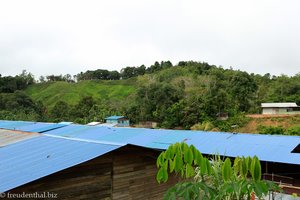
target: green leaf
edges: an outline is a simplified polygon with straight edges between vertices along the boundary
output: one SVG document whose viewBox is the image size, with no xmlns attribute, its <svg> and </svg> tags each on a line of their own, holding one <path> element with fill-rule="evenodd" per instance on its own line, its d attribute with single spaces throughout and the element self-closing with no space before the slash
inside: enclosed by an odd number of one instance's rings
<svg viewBox="0 0 300 200">
<path fill-rule="evenodd" d="M 174 144 L 174 152 L 176 152 L 176 154 L 182 151 L 180 150 L 181 148 L 181 144 L 177 142 L 177 143 Z"/>
<path fill-rule="evenodd" d="M 166 169 L 164 168 L 160 168 L 157 174 L 156 179 L 158 183 L 161 183 L 162 181 L 165 182 L 168 180 L 168 174 Z"/>
<path fill-rule="evenodd" d="M 198 150 L 197 155 L 195 159 L 195 164 L 197 164 L 200 168 L 203 157 L 202 155 Z"/>
<path fill-rule="evenodd" d="M 174 160 L 175 170 L 176 174 L 177 173 L 181 170 L 183 166 L 183 162 L 181 156 L 180 157 L 177 153 L 177 156 L 176 154 Z"/>
<path fill-rule="evenodd" d="M 171 147 L 170 145 L 168 149 L 170 150 L 170 159 L 173 159 L 175 154 L 176 149 L 174 145 L 171 145 Z"/>
<path fill-rule="evenodd" d="M 250 172 L 252 160 L 251 157 L 248 156 L 246 159 L 247 159 L 248 169 Z"/>
<path fill-rule="evenodd" d="M 210 175 L 211 175 L 212 169 L 211 163 L 210 163 L 208 159 L 206 159 L 206 164 L 207 174 Z"/>
<path fill-rule="evenodd" d="M 249 170 L 248 165 L 249 159 L 243 157 L 241 163 L 241 173 L 245 180 L 247 178 L 248 170 Z"/>
<path fill-rule="evenodd" d="M 207 158 L 203 158 L 200 166 L 200 173 L 201 175 L 205 175 L 207 172 L 207 166 L 206 162 Z"/>
<path fill-rule="evenodd" d="M 175 161 L 169 160 L 170 173 L 172 173 L 174 171 L 175 167 Z"/>
<path fill-rule="evenodd" d="M 162 168 L 160 168 L 157 174 L 156 179 L 159 184 L 163 179 L 163 173 L 164 169 Z"/>
<path fill-rule="evenodd" d="M 201 154 L 199 150 L 193 145 L 190 145 L 190 149 L 192 150 L 194 162 L 196 165 L 195 161 L 196 161 L 199 154 Z"/>
<path fill-rule="evenodd" d="M 164 156 L 166 160 L 167 160 L 171 159 L 171 155 L 170 152 L 172 147 L 170 146 L 165 152 L 165 156 Z"/>
<path fill-rule="evenodd" d="M 261 180 L 261 167 L 259 159 L 255 156 L 254 156 L 251 163 L 250 173 L 251 173 L 253 180 L 257 182 L 257 181 Z"/>
<path fill-rule="evenodd" d="M 263 182 L 259 181 L 254 183 L 254 187 L 255 195 L 260 198 L 264 195 L 267 195 L 268 193 L 268 186 Z"/>
<path fill-rule="evenodd" d="M 162 167 L 165 168 L 163 169 L 167 171 L 168 169 L 168 161 L 167 161 L 165 162 L 164 163 Z"/>
<path fill-rule="evenodd" d="M 163 165 L 164 161 L 164 157 L 165 153 L 163 152 L 162 152 L 157 159 L 156 163 L 157 167 L 159 167 Z"/>
<path fill-rule="evenodd" d="M 238 175 L 240 173 L 241 167 L 241 158 L 240 157 L 236 157 L 234 161 L 234 165 L 233 166 L 235 175 Z"/>
<path fill-rule="evenodd" d="M 184 153 L 184 162 L 190 164 L 191 165 L 193 161 L 193 153 L 191 149 L 189 148 L 185 150 Z"/>
<path fill-rule="evenodd" d="M 232 173 L 231 162 L 229 158 L 226 158 L 224 163 L 222 167 L 222 176 L 225 182 L 228 182 L 230 180 Z"/>
<path fill-rule="evenodd" d="M 186 167 L 186 178 L 189 178 L 194 176 L 195 174 L 194 168 L 189 164 L 187 164 Z"/>
<path fill-rule="evenodd" d="M 184 142 L 182 142 L 181 145 L 181 151 L 184 152 L 188 150 L 189 149 L 188 145 Z"/>
</svg>

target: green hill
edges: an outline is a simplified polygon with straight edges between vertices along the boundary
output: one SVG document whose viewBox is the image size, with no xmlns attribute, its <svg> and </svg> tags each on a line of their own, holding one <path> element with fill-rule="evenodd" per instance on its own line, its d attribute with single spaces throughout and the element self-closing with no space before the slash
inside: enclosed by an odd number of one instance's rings
<svg viewBox="0 0 300 200">
<path fill-rule="evenodd" d="M 114 73 L 103 70 L 89 71 L 80 74 L 81 78 L 77 83 L 70 83 L 66 81 L 57 81 L 50 79 L 43 83 L 32 83 L 28 77 L 6 77 L 0 78 L 0 91 L 13 93 L 8 98 L 6 94 L 0 95 L 0 112 L 2 108 L 2 119 L 7 119 L 8 113 L 12 113 L 10 119 L 23 119 L 23 114 L 33 113 L 32 119 L 54 121 L 75 121 L 79 123 L 85 123 L 89 121 L 102 120 L 105 116 L 118 114 L 127 116 L 133 124 L 145 121 L 152 121 L 159 122 L 159 126 L 165 128 L 183 128 L 188 129 L 194 126 L 201 127 L 206 124 L 211 124 L 213 128 L 224 131 L 231 131 L 235 127 L 245 127 L 248 121 L 243 118 L 244 114 L 260 114 L 260 102 L 295 102 L 300 104 L 300 74 L 290 77 L 282 75 L 277 77 L 269 74 L 261 75 L 230 69 L 226 69 L 205 63 L 190 61 L 186 62 L 180 62 L 175 66 L 157 63 L 146 70 L 144 66 L 138 67 L 128 67 L 122 69 L 118 79 L 114 80 L 110 76 Z M 229 120 L 223 121 L 217 118 L 224 114 L 228 114 Z M 19 92 L 25 88 L 25 95 Z M 64 80 L 59 75 L 57 80 Z M 34 99 L 26 99 L 26 95 Z M 82 98 L 90 96 L 94 98 Z M 263 124 L 259 128 L 267 126 Z M 36 103 L 41 100 L 42 104 Z"/>
<path fill-rule="evenodd" d="M 26 94 L 36 101 L 41 101 L 48 107 L 54 106 L 57 101 L 61 100 L 71 105 L 78 103 L 81 98 L 85 96 L 91 96 L 96 99 L 113 100 L 117 100 L 121 101 L 127 97 L 131 94 L 136 91 L 135 80 L 119 80 L 109 81 L 91 80 L 86 81 L 81 81 L 77 83 L 57 82 L 51 82 L 36 84 L 32 85 L 25 90 Z"/>
</svg>

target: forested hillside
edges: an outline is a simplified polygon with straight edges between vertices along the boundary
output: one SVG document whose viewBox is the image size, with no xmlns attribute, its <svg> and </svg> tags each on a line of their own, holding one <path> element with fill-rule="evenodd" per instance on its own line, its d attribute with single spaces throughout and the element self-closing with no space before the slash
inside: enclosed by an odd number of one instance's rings
<svg viewBox="0 0 300 200">
<path fill-rule="evenodd" d="M 13 77 L 0 77 L 0 99 L 1 119 L 13 119 L 55 121 L 74 121 L 80 123 L 86 123 L 90 121 L 101 121 L 105 117 L 112 114 L 125 115 L 134 123 L 145 121 L 154 121 L 159 122 L 159 126 L 165 128 L 173 128 L 217 130 L 232 131 L 236 127 L 241 127 L 248 123 L 248 119 L 244 117 L 244 114 L 260 113 L 260 102 L 295 102 L 300 104 L 300 74 L 290 77 L 284 75 L 278 76 L 251 74 L 238 70 L 226 69 L 205 63 L 191 61 L 187 62 L 180 62 L 174 66 L 170 61 L 157 63 L 147 68 L 143 64 L 139 67 L 124 67 L 121 72 L 104 70 L 100 69 L 93 71 L 82 72 L 74 76 L 68 75 L 49 75 L 45 77 L 40 77 L 39 83 L 33 82 L 31 74 Z M 24 87 L 17 87 L 17 82 L 10 81 L 19 78 L 30 79 Z M 217 121 L 217 116 L 222 113 L 229 113 L 229 119 L 225 121 Z"/>
</svg>

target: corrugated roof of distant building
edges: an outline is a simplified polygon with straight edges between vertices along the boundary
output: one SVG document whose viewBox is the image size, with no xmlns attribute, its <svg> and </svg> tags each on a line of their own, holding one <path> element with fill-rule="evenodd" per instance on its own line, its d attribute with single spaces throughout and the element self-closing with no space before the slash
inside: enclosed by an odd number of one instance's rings
<svg viewBox="0 0 300 200">
<path fill-rule="evenodd" d="M 296 103 L 290 102 L 286 103 L 261 103 L 261 107 L 264 108 L 285 108 L 294 107 L 298 107 Z"/>
<path fill-rule="evenodd" d="M 115 120 L 120 119 L 125 117 L 123 116 L 111 116 L 104 119 L 112 120 Z"/>
</svg>

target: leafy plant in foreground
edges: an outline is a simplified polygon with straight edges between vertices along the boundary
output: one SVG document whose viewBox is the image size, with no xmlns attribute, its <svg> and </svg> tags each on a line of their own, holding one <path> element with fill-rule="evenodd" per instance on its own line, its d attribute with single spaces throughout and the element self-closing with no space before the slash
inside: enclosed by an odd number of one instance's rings
<svg viewBox="0 0 300 200">
<path fill-rule="evenodd" d="M 229 158 L 222 160 L 219 155 L 210 160 L 205 157 L 192 145 L 190 146 L 183 142 L 170 145 L 168 149 L 160 154 L 157 160 L 157 166 L 159 169 L 156 177 L 158 182 L 167 182 L 170 173 L 176 173 L 186 180 L 177 184 L 173 187 L 169 188 L 164 197 L 164 199 L 175 199 L 179 198 L 188 199 L 214 199 L 219 200 L 223 199 L 228 200 L 233 200 L 250 199 L 253 192 L 259 199 L 266 195 L 267 195 L 269 191 L 279 190 L 279 187 L 272 182 L 261 180 L 261 167 L 259 159 L 255 156 L 253 158 L 249 157 L 236 157 L 233 164 Z"/>
</svg>

